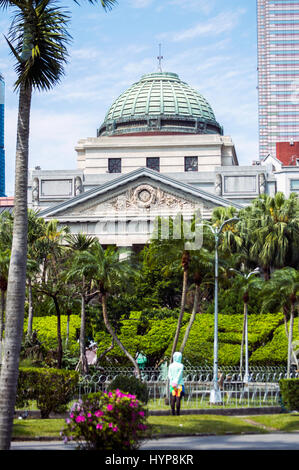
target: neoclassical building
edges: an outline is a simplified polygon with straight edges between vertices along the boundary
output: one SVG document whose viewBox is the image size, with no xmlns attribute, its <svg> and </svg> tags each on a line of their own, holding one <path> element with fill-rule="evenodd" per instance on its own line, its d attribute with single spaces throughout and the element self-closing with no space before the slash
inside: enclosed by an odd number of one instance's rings
<svg viewBox="0 0 299 470">
<path fill-rule="evenodd" d="M 154 223 L 158 215 L 173 217 L 181 213 L 187 221 L 196 210 L 205 218 L 209 218 L 213 209 L 218 206 L 243 208 L 261 193 L 274 194 L 279 189 L 272 160 L 261 162 L 258 158 L 249 166 L 239 166 L 235 148 L 231 137 L 224 134 L 222 126 L 218 123 L 211 107 L 205 98 L 174 73 L 157 72 L 145 75 L 120 95 L 111 106 L 97 131 L 97 136 L 80 139 L 75 148 L 77 155 L 77 170 L 57 170 L 35 169 L 30 171 L 28 186 L 29 207 L 36 209 L 45 220 L 56 219 L 62 224 L 69 226 L 72 233 L 81 232 L 97 236 L 102 244 L 114 244 L 125 247 L 141 246 L 149 240 L 154 228 Z M 298 166 L 295 170 L 299 179 Z"/>
</svg>

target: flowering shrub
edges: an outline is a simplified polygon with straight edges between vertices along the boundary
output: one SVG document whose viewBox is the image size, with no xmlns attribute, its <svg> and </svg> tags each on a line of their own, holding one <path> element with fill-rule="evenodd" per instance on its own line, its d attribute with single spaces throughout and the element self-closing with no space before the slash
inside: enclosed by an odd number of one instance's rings
<svg viewBox="0 0 299 470">
<path fill-rule="evenodd" d="M 124 393 L 118 389 L 110 392 L 102 392 L 90 395 L 74 404 L 71 410 L 69 417 L 66 421 L 66 427 L 62 430 L 61 435 L 65 442 L 74 441 L 78 442 L 78 447 L 82 449 L 95 450 L 131 450 L 139 448 L 141 439 L 145 438 L 145 432 L 149 430 L 145 423 L 147 414 L 143 404 L 137 400 L 135 395 Z"/>
</svg>

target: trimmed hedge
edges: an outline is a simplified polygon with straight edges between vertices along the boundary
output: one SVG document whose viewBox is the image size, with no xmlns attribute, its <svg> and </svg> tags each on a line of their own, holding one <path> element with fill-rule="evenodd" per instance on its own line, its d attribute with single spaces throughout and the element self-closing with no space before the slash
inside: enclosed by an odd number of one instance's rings
<svg viewBox="0 0 299 470">
<path fill-rule="evenodd" d="M 42 343 L 45 348 L 50 349 L 57 349 L 57 318 L 54 314 L 50 316 L 36 317 L 33 318 L 33 329 L 37 331 L 38 340 Z M 79 345 L 77 341 L 76 333 L 80 328 L 80 315 L 70 315 L 70 320 L 69 343 L 68 349 L 73 353 L 78 353 L 79 349 Z M 67 315 L 61 315 L 61 330 L 62 340 L 65 341 L 67 333 Z M 26 322 L 24 322 L 24 332 L 26 332 L 27 328 Z"/>
<path fill-rule="evenodd" d="M 20 367 L 19 373 L 16 403 L 16 407 L 23 407 L 29 404 L 29 400 L 36 400 L 38 409 L 40 410 L 42 418 L 48 418 L 51 412 L 60 413 L 65 412 L 68 404 L 73 397 L 75 393 L 79 378 L 79 374 L 74 371 L 56 369 L 38 368 L 24 368 Z"/>
<path fill-rule="evenodd" d="M 164 318 L 152 316 L 147 317 L 145 312 L 131 312 L 130 318 L 122 318 L 118 334 L 119 338 L 133 356 L 136 357 L 137 352 L 141 352 L 146 355 L 148 360 L 147 365 L 152 366 L 162 359 L 170 357 L 172 345 L 177 323 L 177 317 L 169 316 Z M 275 333 L 283 327 L 283 315 L 279 313 L 262 315 L 250 314 L 248 322 L 248 335 L 250 363 L 258 365 L 274 363 L 281 364 L 286 363 L 287 357 L 287 348 L 284 341 L 281 349 L 276 347 L 276 351 L 281 350 L 282 354 L 269 356 L 267 350 L 275 337 Z M 198 314 L 192 326 L 184 352 L 184 361 L 194 365 L 203 364 L 212 364 L 214 333 L 214 314 Z M 218 335 L 219 345 L 218 352 L 219 365 L 238 365 L 240 361 L 240 346 L 242 337 L 243 315 L 227 315 L 219 314 L 219 324 Z M 105 332 L 100 332 L 94 336 L 98 344 L 98 352 L 99 356 L 111 343 L 111 336 Z M 108 353 L 107 357 L 120 364 L 127 364 L 127 360 L 120 348 L 116 346 Z M 179 338 L 178 347 L 181 343 L 190 317 L 190 313 L 185 313 Z M 296 330 L 294 326 L 294 340 L 296 336 Z"/>
<path fill-rule="evenodd" d="M 113 379 L 109 385 L 108 388 L 109 391 L 113 391 L 117 389 L 130 394 L 135 395 L 137 399 L 146 404 L 148 402 L 149 396 L 147 385 L 144 381 L 144 383 L 135 377 L 133 376 L 128 376 L 120 374 Z"/>
<path fill-rule="evenodd" d="M 279 382 L 281 396 L 284 407 L 289 411 L 299 411 L 299 379 L 281 379 Z"/>
</svg>

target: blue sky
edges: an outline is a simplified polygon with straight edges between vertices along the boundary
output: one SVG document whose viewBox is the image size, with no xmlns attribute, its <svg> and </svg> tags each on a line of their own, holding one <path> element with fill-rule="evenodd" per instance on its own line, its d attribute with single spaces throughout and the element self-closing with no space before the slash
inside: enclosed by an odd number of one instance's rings
<svg viewBox="0 0 299 470">
<path fill-rule="evenodd" d="M 51 92 L 34 93 L 32 105 L 29 168 L 40 165 L 42 169 L 76 169 L 76 156 L 74 148 L 79 139 L 96 136 L 96 130 L 101 124 L 110 105 L 120 94 L 144 74 L 157 71 L 159 44 L 162 43 L 162 70 L 177 73 L 181 79 L 203 94 L 213 108 L 217 120 L 224 128 L 224 133 L 231 136 L 235 145 L 240 164 L 251 164 L 258 156 L 257 56 L 256 33 L 256 0 L 122 0 L 110 11 L 106 12 L 100 7 L 83 2 L 81 7 L 67 0 L 58 2 L 72 13 L 70 31 L 73 39 L 69 49 L 70 56 L 63 79 Z M 16 130 L 18 97 L 13 90 L 15 78 L 13 58 L 3 37 L 7 32 L 11 16 L 8 11 L 0 13 L 0 71 L 5 77 L 5 138 L 6 160 L 6 195 L 13 195 Z"/>
</svg>

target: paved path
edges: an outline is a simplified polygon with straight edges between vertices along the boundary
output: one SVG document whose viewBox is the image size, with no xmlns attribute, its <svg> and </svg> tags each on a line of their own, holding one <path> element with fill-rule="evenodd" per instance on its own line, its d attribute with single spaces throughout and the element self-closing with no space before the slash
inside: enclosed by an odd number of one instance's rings
<svg viewBox="0 0 299 470">
<path fill-rule="evenodd" d="M 141 450 L 284 450 L 299 450 L 299 432 L 293 432 L 291 433 L 248 434 L 236 435 L 214 436 L 202 436 L 182 437 L 162 438 L 155 440 L 150 440 L 146 442 L 141 446 Z M 26 442 L 13 441 L 11 445 L 11 450 L 73 450 L 74 446 L 70 444 L 66 445 L 58 441 L 24 441 Z"/>
</svg>

